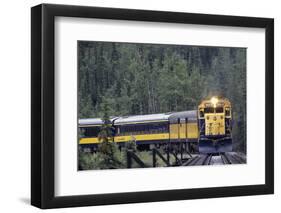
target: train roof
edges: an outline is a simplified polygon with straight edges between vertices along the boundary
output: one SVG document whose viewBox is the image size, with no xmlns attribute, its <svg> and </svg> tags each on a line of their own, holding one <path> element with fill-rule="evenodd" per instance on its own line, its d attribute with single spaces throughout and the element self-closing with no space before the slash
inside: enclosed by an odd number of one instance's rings
<svg viewBox="0 0 281 213">
<path fill-rule="evenodd" d="M 104 123 L 102 119 L 100 118 L 87 118 L 85 119 L 79 119 L 78 123 L 79 123 L 80 126 L 85 126 L 98 125 L 102 125 Z M 111 122 L 117 118 L 115 117 L 111 118 L 110 119 Z"/>
<path fill-rule="evenodd" d="M 118 117 L 114 117 L 110 119 L 115 125 L 133 124 L 138 123 L 162 122 L 166 122 L 177 123 L 178 119 L 183 120 L 188 119 L 189 122 L 193 122 L 197 120 L 197 112 L 196 110 L 193 110 L 189 111 L 175 112 L 163 113 L 155 114 L 137 115 Z M 85 119 L 79 119 L 79 126 L 89 126 L 102 125 L 104 121 L 100 118 L 89 118 Z"/>
<path fill-rule="evenodd" d="M 119 125 L 117 124 L 123 125 L 121 124 L 134 123 L 140 123 L 153 122 L 157 122 L 168 121 L 168 119 L 171 114 L 172 113 L 162 113 L 160 114 L 154 114 L 140 115 L 128 116 L 120 117 L 114 121 L 114 124 Z"/>
<path fill-rule="evenodd" d="M 192 122 L 197 121 L 197 111 L 195 110 L 191 110 L 189 111 L 185 111 L 172 113 L 169 117 L 170 124 L 171 123 L 177 123 L 179 118 L 181 120 L 186 120 L 187 118 L 188 122 Z"/>
<path fill-rule="evenodd" d="M 98 118 L 88 118 L 86 119 L 79 119 L 79 125 L 102 125 L 103 123 L 102 119 Z"/>
<path fill-rule="evenodd" d="M 167 121 L 171 122 L 178 121 L 178 118 L 182 119 L 186 119 L 187 118 L 189 122 L 196 121 L 197 119 L 197 111 L 195 110 L 191 110 L 193 111 L 186 111 L 170 113 L 160 114 L 155 114 L 141 115 L 131 116 L 121 117 L 115 120 L 114 123 L 114 124 L 118 125 L 134 123 L 138 123 L 157 122 L 163 122 Z"/>
</svg>

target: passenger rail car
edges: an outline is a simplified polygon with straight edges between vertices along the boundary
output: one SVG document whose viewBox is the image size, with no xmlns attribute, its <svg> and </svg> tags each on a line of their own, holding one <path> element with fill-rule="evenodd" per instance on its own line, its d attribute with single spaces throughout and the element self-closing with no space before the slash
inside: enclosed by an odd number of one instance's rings
<svg viewBox="0 0 281 213">
<path fill-rule="evenodd" d="M 113 141 L 122 147 L 126 142 L 135 141 L 139 148 L 149 149 L 151 145 L 156 146 L 165 145 L 168 143 L 178 143 L 182 142 L 191 143 L 197 143 L 198 139 L 197 116 L 197 110 L 192 111 L 188 111 L 173 113 L 143 115 L 120 117 L 111 119 L 112 126 L 114 131 Z M 98 135 L 103 123 L 102 119 L 79 119 L 79 138 L 80 136 L 79 145 L 85 150 L 95 150 L 99 142 Z"/>
<path fill-rule="evenodd" d="M 79 119 L 79 125 L 78 123 L 79 129 L 79 145 L 83 150 L 84 151 L 95 151 L 97 148 L 98 142 L 99 144 L 98 135 L 99 133 L 103 124 L 103 123 L 102 119 L 98 118 L 93 119 L 89 118 L 91 119 Z"/>
<path fill-rule="evenodd" d="M 135 141 L 139 149 L 148 149 L 152 146 L 158 146 L 170 144 L 185 144 L 189 152 L 195 150 L 204 153 L 212 153 L 230 151 L 232 150 L 231 127 L 231 109 L 230 102 L 225 99 L 217 99 L 208 99 L 201 102 L 197 110 L 167 113 L 157 114 L 117 117 L 110 119 L 113 131 L 113 141 L 117 143 L 120 147 L 124 146 L 126 142 Z M 79 145 L 84 150 L 96 150 L 99 143 L 98 135 L 103 123 L 102 119 L 96 118 L 98 119 L 79 119 Z M 213 100 L 217 100 L 214 107 Z"/>
</svg>

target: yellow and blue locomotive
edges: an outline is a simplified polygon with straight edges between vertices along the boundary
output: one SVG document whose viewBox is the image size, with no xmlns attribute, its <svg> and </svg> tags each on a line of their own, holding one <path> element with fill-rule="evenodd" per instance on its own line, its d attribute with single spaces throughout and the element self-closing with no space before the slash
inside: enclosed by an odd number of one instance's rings
<svg viewBox="0 0 281 213">
<path fill-rule="evenodd" d="M 120 146 L 124 146 L 125 143 L 134 140 L 139 148 L 149 148 L 150 146 L 173 145 L 185 144 L 189 151 L 198 151 L 201 153 L 219 153 L 232 151 L 231 122 L 231 104 L 227 99 L 218 97 L 213 97 L 204 100 L 200 103 L 197 110 L 193 110 L 187 111 L 145 115 L 139 115 L 119 117 L 115 117 L 111 119 L 111 123 L 114 135 L 112 140 Z M 80 135 L 79 142 L 79 146 L 86 150 L 96 149 L 98 144 L 99 144 L 98 135 L 103 123 L 102 119 L 96 118 L 98 119 L 79 119 L 79 129 Z"/>
<path fill-rule="evenodd" d="M 215 153 L 228 152 L 232 151 L 232 113 L 231 104 L 229 100 L 225 98 L 219 97 L 211 97 L 213 98 L 203 100 L 198 107 L 198 123 L 199 133 L 198 144 L 200 153 Z"/>
</svg>

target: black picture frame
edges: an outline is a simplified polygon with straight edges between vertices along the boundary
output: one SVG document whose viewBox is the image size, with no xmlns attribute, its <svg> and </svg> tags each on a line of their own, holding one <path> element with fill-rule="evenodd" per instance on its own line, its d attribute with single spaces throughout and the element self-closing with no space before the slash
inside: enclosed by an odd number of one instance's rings
<svg viewBox="0 0 281 213">
<path fill-rule="evenodd" d="M 31 8 L 31 125 L 31 204 L 44 209 L 51 208 L 83 206 L 130 203 L 162 201 L 207 198 L 216 198 L 220 197 L 270 194 L 274 193 L 274 20 L 269 18 L 246 17 L 202 14 L 156 11 L 123 9 L 119 9 L 96 7 L 74 6 L 46 4 L 42 4 Z M 55 173 L 54 169 L 55 165 L 54 156 L 55 111 L 54 58 L 54 52 L 55 48 L 54 39 L 54 21 L 57 16 L 69 17 L 92 18 L 154 22 L 192 24 L 226 26 L 248 27 L 253 28 L 264 28 L 266 33 L 265 64 L 266 115 L 265 142 L 265 184 L 257 185 L 238 186 L 191 189 L 185 189 L 121 193 L 67 196 L 56 197 L 54 194 L 55 184 Z"/>
</svg>

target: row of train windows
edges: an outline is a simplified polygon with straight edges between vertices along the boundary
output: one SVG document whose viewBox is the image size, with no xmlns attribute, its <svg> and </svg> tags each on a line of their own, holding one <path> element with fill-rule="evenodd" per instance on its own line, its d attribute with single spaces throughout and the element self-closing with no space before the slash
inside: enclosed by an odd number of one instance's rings
<svg viewBox="0 0 281 213">
<path fill-rule="evenodd" d="M 80 137 L 97 137 L 101 129 L 100 127 L 82 127 L 84 128 L 79 128 L 79 133 Z"/>
<path fill-rule="evenodd" d="M 148 134 L 163 133 L 168 132 L 169 128 L 169 127 L 168 123 L 154 123 L 150 124 L 144 124 L 130 125 L 126 125 L 118 126 L 117 129 L 116 134 L 118 135 L 122 135 L 141 134 Z"/>
<path fill-rule="evenodd" d="M 169 128 L 169 127 L 168 123 L 155 123 L 151 124 L 143 124 L 131 125 L 127 125 L 117 126 L 115 130 L 114 128 L 113 131 L 116 135 L 121 135 L 142 134 L 151 134 L 168 132 Z M 84 128 L 80 128 L 79 131 L 80 137 L 97 137 L 100 131 L 100 127 L 82 127 Z"/>
</svg>

